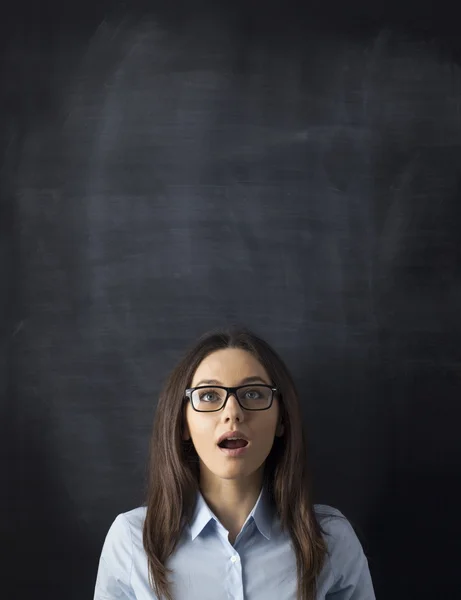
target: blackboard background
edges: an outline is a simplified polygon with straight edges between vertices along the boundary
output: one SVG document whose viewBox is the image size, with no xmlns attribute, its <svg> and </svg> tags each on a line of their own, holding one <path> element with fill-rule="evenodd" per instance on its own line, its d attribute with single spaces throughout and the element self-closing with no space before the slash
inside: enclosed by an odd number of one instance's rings
<svg viewBox="0 0 461 600">
<path fill-rule="evenodd" d="M 5 598 L 91 599 L 103 537 L 116 514 L 141 503 L 148 440 L 159 387 L 183 350 L 205 329 L 234 321 L 245 323 L 272 342 L 289 364 L 300 389 L 319 501 L 337 506 L 354 522 L 368 555 L 378 598 L 392 600 L 461 597 L 458 575 L 461 529 L 459 483 L 461 461 L 459 391 L 461 309 L 460 176 L 461 152 L 461 86 L 456 8 L 444 2 L 343 3 L 329 1 L 306 3 L 54 3 L 9 5 L 1 21 L 0 123 L 1 127 L 0 268 L 2 531 Z"/>
</svg>

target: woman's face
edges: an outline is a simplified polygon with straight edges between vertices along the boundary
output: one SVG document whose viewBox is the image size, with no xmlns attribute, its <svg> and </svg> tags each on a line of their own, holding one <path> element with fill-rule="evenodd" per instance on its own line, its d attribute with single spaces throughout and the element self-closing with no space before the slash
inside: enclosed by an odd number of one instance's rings
<svg viewBox="0 0 461 600">
<path fill-rule="evenodd" d="M 183 439 L 191 438 L 200 459 L 201 477 L 210 475 L 221 479 L 232 479 L 247 478 L 257 472 L 263 465 L 272 447 L 275 435 L 283 435 L 283 426 L 279 424 L 279 404 L 275 396 L 270 409 L 259 411 L 249 411 L 241 408 L 234 395 L 230 395 L 224 408 L 216 412 L 196 412 L 188 401 L 186 408 L 186 425 Z M 252 383 L 273 384 L 264 368 L 252 354 L 244 350 L 232 348 L 227 348 L 213 353 L 206 357 L 198 367 L 193 377 L 191 387 L 213 384 L 229 387 L 234 387 L 244 384 L 248 378 L 252 378 Z M 218 440 L 223 433 L 238 430 L 250 441 L 243 455 L 235 457 L 228 456 L 218 445 Z"/>
</svg>

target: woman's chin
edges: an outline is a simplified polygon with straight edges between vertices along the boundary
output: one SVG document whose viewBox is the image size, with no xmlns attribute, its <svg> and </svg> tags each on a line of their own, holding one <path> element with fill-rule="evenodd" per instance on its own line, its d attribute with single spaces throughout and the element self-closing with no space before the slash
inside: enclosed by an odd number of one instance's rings
<svg viewBox="0 0 461 600">
<path fill-rule="evenodd" d="M 227 464 L 214 465 L 213 468 L 209 469 L 209 470 L 212 475 L 221 479 L 230 479 L 245 478 L 252 473 L 252 469 L 250 468 L 241 461 L 227 461 Z"/>
</svg>

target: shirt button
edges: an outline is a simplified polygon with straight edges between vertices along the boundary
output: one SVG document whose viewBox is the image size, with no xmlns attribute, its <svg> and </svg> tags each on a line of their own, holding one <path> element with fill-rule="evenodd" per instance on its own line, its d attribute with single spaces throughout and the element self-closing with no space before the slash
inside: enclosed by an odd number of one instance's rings
<svg viewBox="0 0 461 600">
<path fill-rule="evenodd" d="M 238 556 L 235 555 L 231 557 L 231 561 L 232 563 L 236 563 L 239 559 Z"/>
</svg>

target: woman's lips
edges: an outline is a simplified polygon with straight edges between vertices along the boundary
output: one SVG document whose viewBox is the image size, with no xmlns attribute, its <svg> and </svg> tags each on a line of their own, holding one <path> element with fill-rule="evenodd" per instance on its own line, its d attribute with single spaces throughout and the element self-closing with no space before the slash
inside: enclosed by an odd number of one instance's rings
<svg viewBox="0 0 461 600">
<path fill-rule="evenodd" d="M 225 454 L 230 457 L 238 457 L 244 454 L 247 450 L 249 446 L 249 444 L 246 445 L 246 446 L 239 448 L 232 449 L 228 448 L 223 448 L 219 446 L 218 445 L 219 450 Z"/>
</svg>

